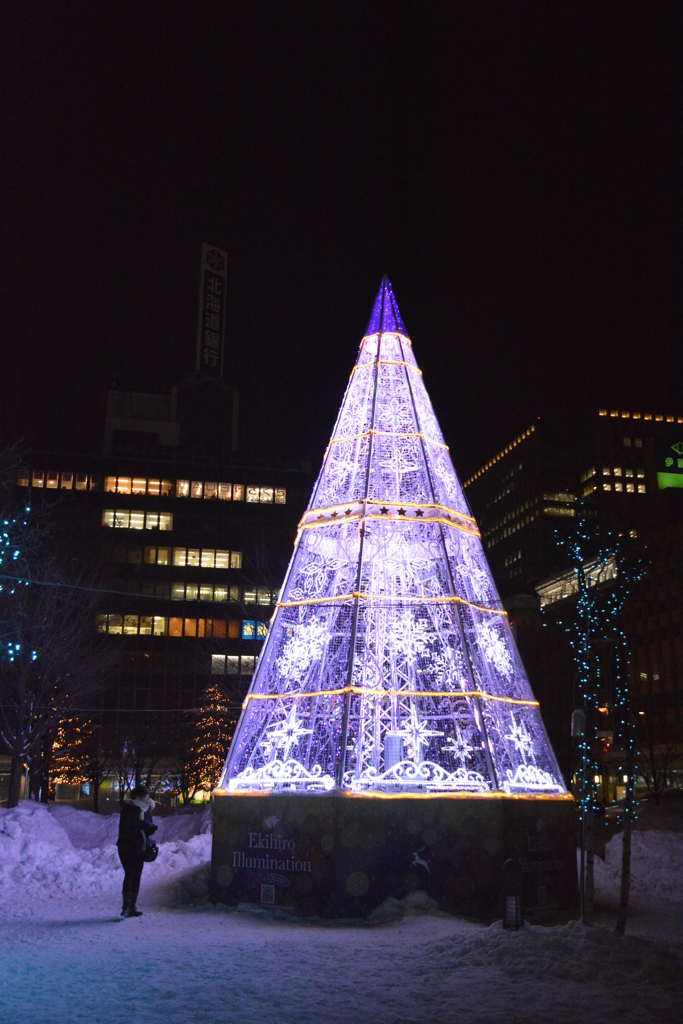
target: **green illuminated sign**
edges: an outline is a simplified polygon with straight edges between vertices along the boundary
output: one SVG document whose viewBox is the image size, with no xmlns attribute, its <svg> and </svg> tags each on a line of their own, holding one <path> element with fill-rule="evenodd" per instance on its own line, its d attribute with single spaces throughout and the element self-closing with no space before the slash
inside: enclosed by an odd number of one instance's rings
<svg viewBox="0 0 683 1024">
<path fill-rule="evenodd" d="M 679 488 L 683 488 L 683 441 L 679 441 L 670 445 L 659 465 L 663 465 L 664 471 L 658 471 L 657 475 L 658 489 L 661 490 L 674 487 Z"/>
</svg>

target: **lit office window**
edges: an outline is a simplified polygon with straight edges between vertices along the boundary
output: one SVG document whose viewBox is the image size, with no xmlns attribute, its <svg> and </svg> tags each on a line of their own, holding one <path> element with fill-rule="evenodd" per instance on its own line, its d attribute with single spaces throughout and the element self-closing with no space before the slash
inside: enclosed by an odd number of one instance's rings
<svg viewBox="0 0 683 1024">
<path fill-rule="evenodd" d="M 169 531 L 173 529 L 173 513 L 159 513 L 159 529 L 162 531 Z"/>
<path fill-rule="evenodd" d="M 259 503 L 259 488 L 255 486 L 250 486 L 248 485 L 246 489 L 246 499 L 247 503 Z"/>
<path fill-rule="evenodd" d="M 221 500 L 231 500 L 232 494 L 232 485 L 229 483 L 219 482 L 218 487 L 218 498 Z"/>
<path fill-rule="evenodd" d="M 159 547 L 157 553 L 157 564 L 160 565 L 166 566 L 170 564 L 171 549 Z"/>
<path fill-rule="evenodd" d="M 643 469 L 640 469 L 636 470 L 636 475 L 638 479 L 644 479 L 645 475 L 645 473 Z"/>
<path fill-rule="evenodd" d="M 96 615 L 97 632 L 101 632 L 106 633 L 107 629 L 107 618 L 108 618 L 106 614 Z"/>
<path fill-rule="evenodd" d="M 239 639 L 241 634 L 241 625 L 240 621 L 236 620 L 230 620 L 228 623 L 228 637 L 232 639 Z"/>
<path fill-rule="evenodd" d="M 186 548 L 173 548 L 173 566 L 186 566 Z"/>
<path fill-rule="evenodd" d="M 187 549 L 187 559 L 186 564 L 189 566 L 200 566 L 200 549 Z"/>
<path fill-rule="evenodd" d="M 32 486 L 35 488 L 43 488 L 44 484 L 44 471 L 34 470 L 32 472 Z"/>
<path fill-rule="evenodd" d="M 153 617 L 151 616 L 140 616 L 140 620 L 139 631 L 140 635 L 152 635 Z"/>
<path fill-rule="evenodd" d="M 624 473 L 624 475 L 628 478 L 632 478 L 634 475 L 634 471 L 631 469 L 626 469 Z"/>
<path fill-rule="evenodd" d="M 73 486 L 73 472 L 61 472 L 61 489 L 71 490 Z"/>
<path fill-rule="evenodd" d="M 87 489 L 87 474 L 81 473 L 76 473 L 75 480 L 75 489 L 81 491 Z"/>
<path fill-rule="evenodd" d="M 189 490 L 190 486 L 188 480 L 176 480 L 176 497 L 188 497 L 190 492 Z"/>
<path fill-rule="evenodd" d="M 213 499 L 217 497 L 217 482 L 205 482 L 204 487 L 204 499 Z"/>
<path fill-rule="evenodd" d="M 614 488 L 616 492 L 621 492 L 623 491 L 623 487 L 622 483 L 618 482 L 616 483 L 615 484 L 615 488 Z"/>
<path fill-rule="evenodd" d="M 192 498 L 201 498 L 203 493 L 203 483 L 200 481 L 192 481 L 190 490 L 190 494 Z"/>
<path fill-rule="evenodd" d="M 115 615 L 109 615 L 108 620 L 108 632 L 111 634 L 122 634 L 123 630 L 123 615 L 113 614 Z"/>
<path fill-rule="evenodd" d="M 193 618 L 184 618 L 184 635 L 187 637 L 196 637 L 197 633 L 197 620 Z"/>
<path fill-rule="evenodd" d="M 104 509 L 102 512 L 102 526 L 113 528 L 114 526 L 114 510 L 108 509 Z"/>
<path fill-rule="evenodd" d="M 174 492 L 174 483 L 170 480 L 163 480 L 162 478 L 160 490 L 160 495 L 164 497 L 172 496 Z"/>
<path fill-rule="evenodd" d="M 124 615 L 123 630 L 124 634 L 137 634 L 138 630 L 138 615 Z"/>
<path fill-rule="evenodd" d="M 228 655 L 226 659 L 226 674 L 231 675 L 239 675 L 239 656 Z"/>
<path fill-rule="evenodd" d="M 258 622 L 257 625 L 257 640 L 263 640 L 266 638 L 268 630 L 268 623 Z"/>
<path fill-rule="evenodd" d="M 627 483 L 626 486 L 626 491 L 629 493 L 634 493 L 635 489 L 635 487 L 633 483 Z"/>
<path fill-rule="evenodd" d="M 166 635 L 166 616 L 154 616 L 154 623 L 153 627 L 154 631 L 154 635 Z"/>
<path fill-rule="evenodd" d="M 132 478 L 130 477 L 119 476 L 117 479 L 117 493 L 122 494 L 130 494 L 131 492 Z"/>
<path fill-rule="evenodd" d="M 602 471 L 602 475 L 605 476 L 609 476 L 610 474 L 610 468 L 608 467 L 603 467 Z"/>
<path fill-rule="evenodd" d="M 97 491 L 100 489 L 101 481 L 101 476 L 98 474 L 92 474 L 90 477 L 90 491 Z"/>
<path fill-rule="evenodd" d="M 212 549 L 202 549 L 201 554 L 201 568 L 214 568 L 215 564 L 215 551 Z"/>
<path fill-rule="evenodd" d="M 157 549 L 152 547 L 145 547 L 144 552 L 144 563 L 150 565 L 156 564 Z"/>
<path fill-rule="evenodd" d="M 185 598 L 185 584 L 180 582 L 176 582 L 171 584 L 171 591 L 170 595 L 172 600 L 179 601 L 183 601 Z"/>
<path fill-rule="evenodd" d="M 151 496 L 159 496 L 160 492 L 160 480 L 156 479 L 149 479 L 147 483 L 147 493 Z"/>
<path fill-rule="evenodd" d="M 230 553 L 226 550 L 217 550 L 215 553 L 215 568 L 226 569 L 230 567 Z"/>
<path fill-rule="evenodd" d="M 132 511 L 130 514 L 130 529 L 140 530 L 144 529 L 145 521 L 145 514 L 141 511 Z"/>
<path fill-rule="evenodd" d="M 622 476 L 622 469 L 619 467 L 614 467 L 614 475 L 618 477 Z"/>
<path fill-rule="evenodd" d="M 232 551 L 230 559 L 230 568 L 235 569 L 242 569 L 242 553 L 238 551 Z"/>
<path fill-rule="evenodd" d="M 47 471 L 46 478 L 46 482 L 45 486 L 49 489 L 57 489 L 58 485 L 59 477 L 59 471 Z"/>
<path fill-rule="evenodd" d="M 241 656 L 241 674 L 247 676 L 252 676 L 255 670 L 256 658 L 253 656 Z"/>
<path fill-rule="evenodd" d="M 639 494 L 645 494 L 646 492 L 646 486 L 643 484 L 638 484 L 637 486 L 637 490 Z"/>
<path fill-rule="evenodd" d="M 225 655 L 211 655 L 211 675 L 216 674 L 221 675 L 225 674 Z"/>
<path fill-rule="evenodd" d="M 212 585 L 207 585 L 201 584 L 199 590 L 199 597 L 200 601 L 213 601 L 214 597 L 214 589 Z"/>
<path fill-rule="evenodd" d="M 234 484 L 232 490 L 232 501 L 240 501 L 244 500 L 244 485 L 238 484 Z"/>
<path fill-rule="evenodd" d="M 286 489 L 282 488 L 274 488 L 274 503 L 279 504 L 286 504 Z"/>
<path fill-rule="evenodd" d="M 188 583 L 186 587 L 185 597 L 186 601 L 196 601 L 198 598 L 198 584 Z"/>
<path fill-rule="evenodd" d="M 133 494 L 144 495 L 147 489 L 147 483 L 146 478 L 133 478 L 131 490 Z"/>
<path fill-rule="evenodd" d="M 244 588 L 244 604 L 256 604 L 256 589 L 249 586 Z"/>
<path fill-rule="evenodd" d="M 229 589 L 229 599 L 231 603 L 240 603 L 240 588 L 236 586 L 231 586 Z"/>
<path fill-rule="evenodd" d="M 261 487 L 259 494 L 259 501 L 262 503 L 273 503 L 273 487 Z"/>
<path fill-rule="evenodd" d="M 116 509 L 114 515 L 114 524 L 115 528 L 123 528 L 127 529 L 129 527 L 130 515 L 129 510 Z"/>
<path fill-rule="evenodd" d="M 28 470 L 20 469 L 17 475 L 17 487 L 29 487 L 29 475 Z"/>
<path fill-rule="evenodd" d="M 607 483 L 603 483 L 603 490 L 606 491 L 611 491 L 611 484 Z"/>
<path fill-rule="evenodd" d="M 174 617 L 170 617 L 168 620 L 168 635 L 174 637 L 182 636 L 182 625 L 183 621 L 182 618 Z"/>
<path fill-rule="evenodd" d="M 214 601 L 222 603 L 227 602 L 228 596 L 228 588 L 220 586 L 214 586 Z"/>
<path fill-rule="evenodd" d="M 259 587 L 257 591 L 257 602 L 259 605 L 266 606 L 270 605 L 270 589 L 268 588 Z"/>
<path fill-rule="evenodd" d="M 623 444 L 626 448 L 631 446 L 631 438 L 629 437 L 624 437 L 623 440 Z"/>
<path fill-rule="evenodd" d="M 254 640 L 256 633 L 256 623 L 252 620 L 242 620 L 242 627 L 241 636 L 242 640 Z"/>
<path fill-rule="evenodd" d="M 104 481 L 104 492 L 111 493 L 116 493 L 116 476 L 105 476 Z"/>
</svg>

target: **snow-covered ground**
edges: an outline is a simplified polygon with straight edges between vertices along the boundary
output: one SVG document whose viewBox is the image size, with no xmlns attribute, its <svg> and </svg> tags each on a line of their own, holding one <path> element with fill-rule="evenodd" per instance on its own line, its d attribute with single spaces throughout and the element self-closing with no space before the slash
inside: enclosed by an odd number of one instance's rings
<svg viewBox="0 0 683 1024">
<path fill-rule="evenodd" d="M 0 810 L 0 1024 L 81 1024 L 129 1024 L 142 1022 L 306 1024 L 310 1022 L 430 1022 L 603 1023 L 608 1020 L 662 1024 L 681 1020 L 683 981 L 683 834 L 640 832 L 634 835 L 632 916 L 624 940 L 611 933 L 618 894 L 619 836 L 608 845 L 605 864 L 596 859 L 597 926 L 587 929 L 576 923 L 554 928 L 526 927 L 514 934 L 435 913 L 419 896 L 384 915 L 386 923 L 373 926 L 341 926 L 274 920 L 261 914 L 213 908 L 206 900 L 210 838 L 207 811 L 160 819 L 158 861 L 145 867 L 139 904 L 145 916 L 131 921 L 118 918 L 122 874 L 114 845 L 118 820 L 71 809 L 24 803 L 14 810 Z"/>
</svg>

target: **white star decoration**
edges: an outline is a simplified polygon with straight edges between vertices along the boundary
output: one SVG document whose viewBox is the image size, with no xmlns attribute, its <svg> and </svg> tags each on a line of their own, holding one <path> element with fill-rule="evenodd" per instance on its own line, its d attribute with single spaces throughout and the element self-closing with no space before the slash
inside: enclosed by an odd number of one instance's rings
<svg viewBox="0 0 683 1024">
<path fill-rule="evenodd" d="M 423 744 L 427 747 L 430 737 L 443 735 L 443 731 L 436 731 L 428 729 L 428 723 L 419 721 L 417 710 L 415 704 L 411 704 L 410 719 L 399 732 L 403 737 L 411 751 L 411 755 L 415 761 L 421 761 L 421 749 Z"/>
<path fill-rule="evenodd" d="M 450 740 L 449 744 L 445 747 L 441 748 L 443 753 L 450 753 L 454 755 L 454 758 L 464 766 L 473 751 L 473 747 L 467 742 L 467 737 L 463 735 L 459 727 L 456 725 L 455 734 Z"/>
<path fill-rule="evenodd" d="M 303 728 L 301 724 L 297 719 L 296 707 L 294 704 L 287 719 L 268 731 L 267 735 L 268 737 L 269 745 L 273 745 L 277 749 L 284 749 L 284 760 L 288 759 L 292 746 L 297 745 L 301 736 L 311 734 L 313 729 Z"/>
<path fill-rule="evenodd" d="M 517 724 L 511 712 L 512 725 L 510 733 L 506 734 L 505 738 L 511 741 L 524 760 L 526 759 L 527 754 L 531 753 L 533 745 L 532 740 L 524 724 L 524 723 Z"/>
</svg>

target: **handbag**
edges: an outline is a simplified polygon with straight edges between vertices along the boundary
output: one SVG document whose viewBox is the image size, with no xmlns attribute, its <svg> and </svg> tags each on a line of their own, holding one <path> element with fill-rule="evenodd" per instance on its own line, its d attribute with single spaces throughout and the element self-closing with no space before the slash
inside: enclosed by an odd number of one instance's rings
<svg viewBox="0 0 683 1024">
<path fill-rule="evenodd" d="M 142 852 L 143 860 L 145 862 L 153 862 L 157 859 L 159 852 L 159 848 L 155 841 L 148 838 L 146 841 L 145 846 Z"/>
</svg>

